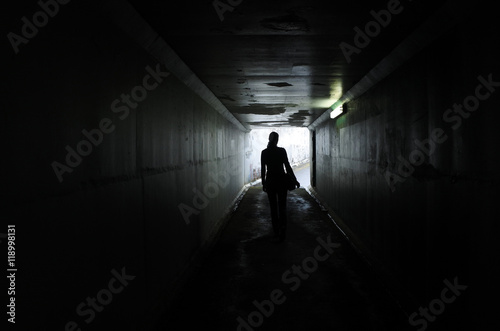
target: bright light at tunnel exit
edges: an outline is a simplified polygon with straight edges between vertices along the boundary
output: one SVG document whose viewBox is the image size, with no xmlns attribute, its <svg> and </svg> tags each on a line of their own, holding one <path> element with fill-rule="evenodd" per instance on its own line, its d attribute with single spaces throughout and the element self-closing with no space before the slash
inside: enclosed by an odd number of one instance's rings
<svg viewBox="0 0 500 331">
<path fill-rule="evenodd" d="M 279 134 L 278 146 L 286 149 L 288 160 L 294 171 L 299 168 L 304 171 L 296 173 L 300 177 L 299 181 L 303 187 L 308 187 L 310 178 L 309 167 L 308 168 L 310 153 L 310 132 L 308 128 L 304 127 L 293 127 L 275 126 L 277 127 L 258 128 L 252 129 L 248 136 L 247 151 L 245 161 L 246 163 L 245 168 L 250 170 L 245 172 L 249 181 L 253 181 L 261 177 L 261 154 L 262 150 L 267 149 L 269 134 L 274 131 Z"/>
<path fill-rule="evenodd" d="M 341 105 L 340 107 L 338 107 L 330 113 L 330 118 L 333 119 L 337 117 L 343 113 L 343 109 Z"/>
</svg>

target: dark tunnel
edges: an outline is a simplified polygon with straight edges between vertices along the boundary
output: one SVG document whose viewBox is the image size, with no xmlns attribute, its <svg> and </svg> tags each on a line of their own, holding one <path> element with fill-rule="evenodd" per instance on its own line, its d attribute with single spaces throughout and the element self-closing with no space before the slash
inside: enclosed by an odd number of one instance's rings
<svg viewBox="0 0 500 331">
<path fill-rule="evenodd" d="M 83 1 L 55 0 L 5 2 L 2 12 L 2 206 L 0 248 L 2 255 L 3 330 L 155 330 L 343 330 L 366 331 L 407 330 L 499 330 L 497 288 L 499 261 L 498 218 L 500 118 L 500 18 L 493 1 L 438 1 L 202 0 L 193 1 L 117 0 Z M 273 158 L 261 151 L 282 147 L 301 187 L 288 190 L 274 187 Z M 279 132 L 279 140 L 267 139 L 272 131 Z"/>
</svg>

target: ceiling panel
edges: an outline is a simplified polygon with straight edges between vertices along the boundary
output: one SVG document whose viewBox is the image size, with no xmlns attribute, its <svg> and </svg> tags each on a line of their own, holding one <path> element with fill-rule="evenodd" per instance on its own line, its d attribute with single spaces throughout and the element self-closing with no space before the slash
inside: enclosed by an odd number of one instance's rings
<svg viewBox="0 0 500 331">
<path fill-rule="evenodd" d="M 354 46 L 355 26 L 364 29 L 367 23 L 374 20 L 373 12 L 380 12 L 398 1 L 320 1 L 316 0 L 274 1 L 247 0 L 230 2 L 237 5 L 224 12 L 222 22 L 213 5 L 215 1 L 192 1 L 184 3 L 146 0 L 136 1 L 132 0 L 131 3 L 236 118 L 252 128 L 266 126 L 308 126 L 363 77 L 373 67 L 445 1 L 402 1 L 398 6 L 400 13 L 391 15 L 390 22 L 371 38 L 366 47 L 360 49 L 359 54 L 352 54 L 351 61 L 347 61 L 339 45 L 344 41 Z M 227 5 L 229 1 L 220 0 Z"/>
</svg>

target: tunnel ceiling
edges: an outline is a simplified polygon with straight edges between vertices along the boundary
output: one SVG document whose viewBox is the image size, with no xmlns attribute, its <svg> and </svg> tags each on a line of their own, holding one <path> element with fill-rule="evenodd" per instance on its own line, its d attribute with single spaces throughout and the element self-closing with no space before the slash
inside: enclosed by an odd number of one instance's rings
<svg viewBox="0 0 500 331">
<path fill-rule="evenodd" d="M 385 26 L 379 25 L 380 31 L 374 30 L 365 45 L 359 44 L 358 51 L 351 54 L 349 63 L 340 46 L 342 42 L 355 47 L 356 27 L 364 31 L 368 23 L 376 21 L 373 14 L 398 3 L 398 1 L 348 1 L 290 0 L 286 1 L 234 0 L 175 1 L 131 0 L 132 5 L 174 50 L 237 119 L 249 128 L 283 126 L 308 126 L 363 77 L 407 36 L 424 22 L 445 1 L 402 1 L 396 8 L 399 13 L 391 15 L 390 21 L 385 17 Z M 226 8 L 221 19 L 214 7 L 214 3 Z"/>
</svg>

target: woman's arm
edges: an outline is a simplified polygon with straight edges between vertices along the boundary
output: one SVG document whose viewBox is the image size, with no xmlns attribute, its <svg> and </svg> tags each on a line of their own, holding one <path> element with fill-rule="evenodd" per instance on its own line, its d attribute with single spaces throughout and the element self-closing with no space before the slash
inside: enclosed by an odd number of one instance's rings
<svg viewBox="0 0 500 331">
<path fill-rule="evenodd" d="M 261 154 L 261 179 L 264 191 L 267 191 L 266 180 L 265 175 L 266 177 L 266 163 L 264 151 L 262 151 Z"/>
</svg>

